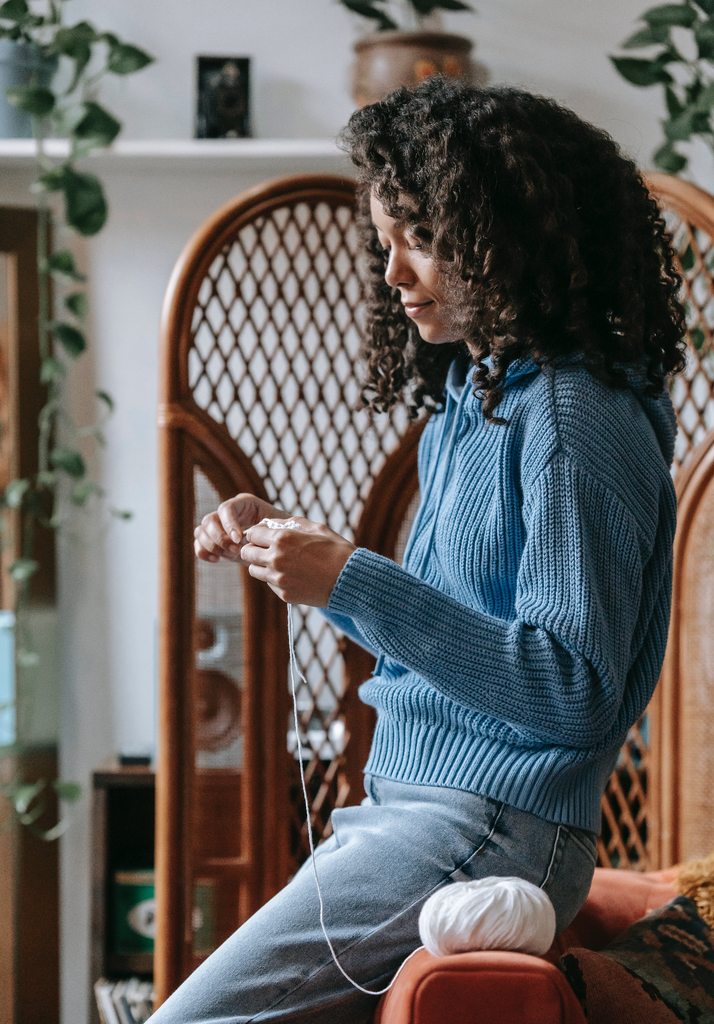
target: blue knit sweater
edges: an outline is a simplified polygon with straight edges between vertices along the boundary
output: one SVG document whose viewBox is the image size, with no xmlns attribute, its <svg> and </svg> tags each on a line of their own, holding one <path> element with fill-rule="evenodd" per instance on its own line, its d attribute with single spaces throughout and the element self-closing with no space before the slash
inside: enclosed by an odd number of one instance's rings
<svg viewBox="0 0 714 1024">
<path fill-rule="evenodd" d="M 359 689 L 362 700 L 376 708 L 378 719 L 366 772 L 405 782 L 459 788 L 495 798 L 553 821 L 599 832 L 601 795 L 627 731 L 646 707 L 657 681 L 667 640 L 676 503 L 670 471 L 677 422 L 668 395 L 647 399 L 634 381 L 626 391 L 611 390 L 595 380 L 579 362 L 541 371 L 530 359 L 511 365 L 499 413 L 509 425 L 488 425 L 464 367 L 454 362 L 448 376 L 445 412 L 430 418 L 419 445 L 419 472 L 422 500 L 402 566 L 360 547 L 350 556 L 331 593 L 326 614 L 343 630 L 379 656 L 374 675 Z"/>
</svg>

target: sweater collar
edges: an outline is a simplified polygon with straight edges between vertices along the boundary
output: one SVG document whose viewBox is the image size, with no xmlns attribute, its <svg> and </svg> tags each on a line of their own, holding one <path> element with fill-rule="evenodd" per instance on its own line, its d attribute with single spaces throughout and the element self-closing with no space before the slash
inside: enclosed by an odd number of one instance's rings
<svg viewBox="0 0 714 1024">
<path fill-rule="evenodd" d="M 467 356 L 461 354 L 453 360 L 448 369 L 445 387 L 446 392 L 458 403 L 464 387 L 472 384 L 475 368 Z M 517 381 L 526 376 L 540 372 L 540 368 L 531 357 L 522 357 L 513 361 L 508 367 L 503 387 L 511 386 Z M 484 364 L 490 369 L 492 365 L 492 358 L 489 354 L 484 360 Z"/>
</svg>

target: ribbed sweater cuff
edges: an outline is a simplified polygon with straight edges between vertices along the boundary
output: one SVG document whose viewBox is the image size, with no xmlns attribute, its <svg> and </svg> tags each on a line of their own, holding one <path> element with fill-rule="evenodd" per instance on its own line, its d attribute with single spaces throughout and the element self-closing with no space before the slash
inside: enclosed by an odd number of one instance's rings
<svg viewBox="0 0 714 1024">
<path fill-rule="evenodd" d="M 365 548 L 357 548 L 344 565 L 330 595 L 327 608 L 330 613 L 348 616 L 358 622 L 370 623 L 375 613 L 385 613 L 385 571 L 395 566 L 392 561 Z"/>
</svg>

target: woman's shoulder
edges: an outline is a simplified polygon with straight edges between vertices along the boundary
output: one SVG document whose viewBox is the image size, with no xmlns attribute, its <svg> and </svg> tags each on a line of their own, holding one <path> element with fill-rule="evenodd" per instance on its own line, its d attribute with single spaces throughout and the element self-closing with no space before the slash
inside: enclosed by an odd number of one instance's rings
<svg viewBox="0 0 714 1024">
<path fill-rule="evenodd" d="M 645 395 L 645 383 L 637 374 L 628 374 L 629 386 L 625 388 L 612 388 L 594 377 L 581 362 L 575 362 L 553 367 L 545 367 L 523 390 L 521 416 L 523 461 L 527 464 L 537 452 L 542 451 L 541 457 L 534 460 L 536 466 L 557 451 L 627 499 L 643 486 L 659 489 L 665 481 L 670 481 L 669 470 L 672 461 L 677 425 L 670 397 L 666 389 L 656 398 Z M 546 436 L 550 444 L 544 447 L 543 440 Z"/>
</svg>

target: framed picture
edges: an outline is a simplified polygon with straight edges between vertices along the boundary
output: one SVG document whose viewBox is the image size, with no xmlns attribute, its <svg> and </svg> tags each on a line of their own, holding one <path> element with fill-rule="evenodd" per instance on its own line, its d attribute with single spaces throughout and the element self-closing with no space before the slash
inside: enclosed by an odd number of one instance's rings
<svg viewBox="0 0 714 1024">
<path fill-rule="evenodd" d="M 197 83 L 196 138 L 241 138 L 250 136 L 250 59 L 246 57 L 214 56 L 197 56 Z"/>
</svg>

